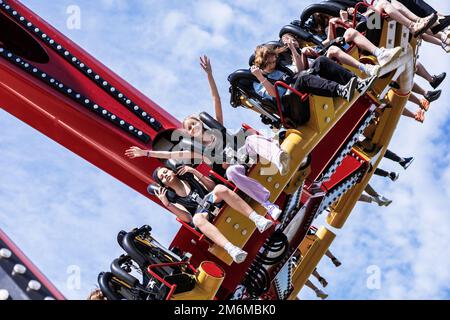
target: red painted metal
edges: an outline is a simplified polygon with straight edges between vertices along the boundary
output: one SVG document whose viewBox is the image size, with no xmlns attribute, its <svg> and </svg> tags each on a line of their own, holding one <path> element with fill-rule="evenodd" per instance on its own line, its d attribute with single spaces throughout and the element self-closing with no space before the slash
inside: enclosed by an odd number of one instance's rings
<svg viewBox="0 0 450 320">
<path fill-rule="evenodd" d="M 49 292 L 53 295 L 56 300 L 65 300 L 65 298 L 61 292 L 48 280 L 45 276 L 31 261 L 1 229 L 0 230 L 0 239 L 7 245 L 9 250 L 17 256 L 23 264 L 35 277 L 43 286 L 47 288 Z"/>
<path fill-rule="evenodd" d="M 295 94 L 299 96 L 301 101 L 304 102 L 309 98 L 309 94 L 305 93 L 302 93 L 295 89 L 291 87 L 287 84 L 281 81 L 277 81 L 274 86 L 275 88 L 277 106 L 278 110 L 278 114 L 284 127 L 287 128 L 292 128 L 286 123 L 282 110 L 282 106 L 281 99 L 279 94 L 278 87 L 283 87 L 288 90 L 292 91 Z"/>
<path fill-rule="evenodd" d="M 0 58 L 0 101 L 3 109 L 49 137 L 155 202 L 159 203 L 156 197 L 150 196 L 145 189 L 151 181 L 148 172 L 160 165 L 160 161 L 155 159 L 144 159 L 130 160 L 124 157 L 124 151 L 133 145 L 145 148 L 152 148 L 150 143 L 146 145 L 90 112 L 65 96 L 36 79 L 19 68 Z M 16 0 L 8 0 L 8 4 L 27 19 L 86 64 L 112 85 L 150 114 L 168 130 L 179 127 L 180 123 L 169 113 L 134 88 L 124 80 L 43 20 L 33 12 Z M 49 56 L 49 63 L 43 64 L 29 61 L 50 76 L 54 77 L 75 90 L 84 95 L 146 133 L 153 139 L 157 136 L 157 132 L 101 89 L 90 79 L 48 47 L 38 38 L 13 21 L 17 27 L 25 31 L 30 38 L 40 43 Z"/>
</svg>

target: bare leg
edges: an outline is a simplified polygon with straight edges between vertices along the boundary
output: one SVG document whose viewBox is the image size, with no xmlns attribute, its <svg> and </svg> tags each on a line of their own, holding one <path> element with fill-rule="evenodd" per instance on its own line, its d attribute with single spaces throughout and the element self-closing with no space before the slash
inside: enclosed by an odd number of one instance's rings
<svg viewBox="0 0 450 320">
<path fill-rule="evenodd" d="M 412 91 L 421 95 L 424 96 L 427 92 L 415 82 L 414 81 L 414 85 Z"/>
<path fill-rule="evenodd" d="M 365 50 L 371 53 L 372 54 L 374 54 L 377 48 L 374 44 L 369 41 L 369 40 L 356 30 L 354 29 L 347 29 L 347 30 L 344 35 L 344 38 L 346 42 L 353 42 L 360 49 Z"/>
<path fill-rule="evenodd" d="M 378 197 L 379 195 L 373 188 L 369 183 L 365 189 L 365 193 L 366 191 L 370 196 L 374 197 Z"/>
<path fill-rule="evenodd" d="M 408 100 L 413 103 L 418 105 L 419 107 L 420 105 L 420 100 L 416 95 L 412 94 L 411 94 Z"/>
<path fill-rule="evenodd" d="M 415 22 L 421 18 L 417 16 L 401 3 L 396 1 L 395 1 L 391 3 L 394 8 L 398 10 L 401 14 L 410 20 Z"/>
<path fill-rule="evenodd" d="M 249 217 L 254 210 L 240 197 L 237 194 L 226 187 L 221 185 L 219 185 L 214 188 L 213 193 L 217 202 L 224 201 L 231 207 L 235 210 L 243 214 L 244 216 Z"/>
<path fill-rule="evenodd" d="M 193 221 L 195 226 L 208 238 L 216 244 L 221 247 L 224 248 L 227 243 L 229 242 L 217 228 L 207 220 L 207 213 L 199 213 L 194 216 Z"/>
<path fill-rule="evenodd" d="M 337 258 L 332 254 L 330 250 L 326 250 L 328 251 L 324 254 L 330 259 L 332 260 Z"/>
<path fill-rule="evenodd" d="M 379 3 L 375 7 L 383 11 L 388 14 L 391 18 L 405 26 L 409 28 L 411 26 L 412 22 L 418 21 L 414 19 L 410 19 L 404 15 L 401 11 L 397 10 L 391 3 L 384 1 L 379 1 Z"/>
<path fill-rule="evenodd" d="M 423 65 L 419 61 L 417 64 L 417 75 L 418 75 L 423 78 L 429 82 L 433 81 L 432 76 Z"/>
<path fill-rule="evenodd" d="M 360 62 L 339 48 L 335 46 L 333 46 L 328 49 L 327 56 L 328 58 L 333 59 L 333 58 L 337 60 L 341 63 L 355 68 L 359 68 Z"/>
<path fill-rule="evenodd" d="M 433 36 L 427 34 L 423 34 L 422 37 L 424 41 L 440 46 L 441 46 L 441 42 L 442 43 L 440 39 Z"/>
<path fill-rule="evenodd" d="M 316 270 L 315 268 L 312 274 L 316 279 L 320 280 L 322 278 L 321 275 L 317 272 L 317 268 Z"/>
<path fill-rule="evenodd" d="M 305 284 L 305 285 L 311 289 L 315 292 L 319 291 L 319 287 L 318 289 L 310 280 L 307 280 Z"/>
</svg>

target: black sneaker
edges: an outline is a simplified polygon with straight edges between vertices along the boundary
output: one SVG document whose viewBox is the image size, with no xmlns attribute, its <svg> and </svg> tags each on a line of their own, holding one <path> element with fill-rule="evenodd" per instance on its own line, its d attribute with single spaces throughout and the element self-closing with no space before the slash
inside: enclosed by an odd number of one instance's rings
<svg viewBox="0 0 450 320">
<path fill-rule="evenodd" d="M 399 173 L 393 172 L 392 171 L 389 175 L 389 177 L 393 182 L 397 181 L 399 177 Z"/>
<path fill-rule="evenodd" d="M 435 89 L 440 86 L 443 81 L 444 81 L 446 77 L 446 73 L 445 72 L 438 75 L 434 75 L 429 83 L 433 88 L 434 89 Z"/>
<path fill-rule="evenodd" d="M 339 96 L 350 102 L 353 99 L 356 87 L 357 87 L 357 77 L 353 77 L 349 82 L 347 85 L 343 86 L 344 85 L 339 85 L 337 91 L 338 96 Z"/>
<path fill-rule="evenodd" d="M 364 79 L 357 78 L 357 88 L 358 92 L 362 94 L 364 93 L 371 88 L 374 82 L 377 78 L 376 76 L 375 76 Z"/>
<path fill-rule="evenodd" d="M 400 165 L 406 170 L 411 165 L 414 160 L 413 156 L 408 158 L 404 158 L 403 161 L 399 162 Z"/>
<path fill-rule="evenodd" d="M 430 102 L 430 103 L 439 99 L 441 95 L 442 91 L 441 90 L 438 90 L 434 91 L 428 91 L 424 96 L 424 98 Z"/>
<path fill-rule="evenodd" d="M 449 25 L 450 27 L 450 16 L 445 16 L 445 17 L 438 19 L 438 24 L 430 29 L 434 35 L 442 31 L 448 27 Z"/>
</svg>

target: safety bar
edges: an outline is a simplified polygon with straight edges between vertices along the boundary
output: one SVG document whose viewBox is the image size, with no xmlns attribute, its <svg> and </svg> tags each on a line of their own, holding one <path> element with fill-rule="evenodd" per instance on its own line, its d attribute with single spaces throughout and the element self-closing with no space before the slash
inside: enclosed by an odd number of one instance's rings
<svg viewBox="0 0 450 320">
<path fill-rule="evenodd" d="M 215 178 L 227 185 L 233 189 L 233 192 L 236 192 L 238 188 L 231 182 L 225 179 L 220 175 L 215 172 L 216 171 L 210 170 L 209 173 Z"/>
<path fill-rule="evenodd" d="M 286 127 L 284 128 L 289 128 L 289 127 L 285 121 L 282 110 L 282 106 L 280 96 L 278 91 L 278 87 L 280 86 L 285 88 L 286 89 L 291 91 L 300 97 L 301 101 L 304 102 L 308 99 L 309 95 L 308 93 L 302 93 L 291 87 L 285 83 L 281 81 L 277 81 L 274 86 L 275 86 L 276 99 L 277 103 L 278 110 L 279 116 L 283 125 Z"/>
<path fill-rule="evenodd" d="M 363 6 L 369 8 L 373 7 L 375 0 L 371 0 L 371 3 L 369 4 L 365 2 L 360 2 L 355 5 L 355 10 L 353 18 L 353 26 L 355 29 L 356 25 L 356 21 L 358 9 Z M 381 17 L 385 18 L 389 16 L 390 15 L 385 14 Z"/>
<path fill-rule="evenodd" d="M 187 262 L 174 262 L 172 263 L 165 263 L 148 266 L 147 271 L 147 272 L 170 289 L 170 290 L 165 300 L 170 300 L 177 287 L 177 285 L 168 283 L 167 281 L 162 278 L 151 269 L 157 268 L 177 266 L 184 265 L 188 265 L 195 274 L 196 270 L 192 265 Z"/>
</svg>

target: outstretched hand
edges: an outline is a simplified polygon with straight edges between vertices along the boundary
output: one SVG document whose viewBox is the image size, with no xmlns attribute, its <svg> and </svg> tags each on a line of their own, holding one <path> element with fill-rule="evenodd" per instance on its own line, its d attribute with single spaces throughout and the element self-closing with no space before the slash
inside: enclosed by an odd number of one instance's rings
<svg viewBox="0 0 450 320">
<path fill-rule="evenodd" d="M 125 156 L 132 159 L 135 158 L 146 156 L 146 151 L 139 148 L 140 147 L 133 146 L 125 151 Z"/>
<path fill-rule="evenodd" d="M 213 74 L 212 73 L 212 69 L 211 65 L 210 60 L 205 54 L 203 57 L 200 57 L 200 64 L 203 70 L 209 75 Z"/>
<path fill-rule="evenodd" d="M 188 166 L 185 165 L 181 167 L 177 170 L 177 175 L 183 175 L 187 173 L 192 173 L 196 170 L 192 167 Z"/>
</svg>

